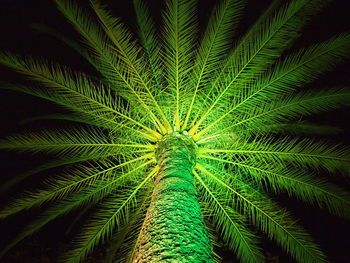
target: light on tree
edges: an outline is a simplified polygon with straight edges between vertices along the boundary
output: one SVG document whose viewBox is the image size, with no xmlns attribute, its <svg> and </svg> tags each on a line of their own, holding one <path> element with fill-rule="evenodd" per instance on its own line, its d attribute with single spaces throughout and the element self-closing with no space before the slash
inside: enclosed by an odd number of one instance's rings
<svg viewBox="0 0 350 263">
<path fill-rule="evenodd" d="M 136 40 L 119 18 L 113 17 L 108 8 L 96 0 L 90 0 L 93 15 L 87 12 L 74 1 L 56 0 L 57 7 L 80 35 L 79 42 L 62 38 L 96 69 L 96 74 L 91 76 L 45 60 L 4 52 L 0 53 L 1 64 L 32 79 L 26 86 L 15 83 L 3 83 L 4 87 L 48 100 L 67 109 L 67 114 L 52 117 L 67 120 L 67 126 L 59 129 L 43 129 L 10 136 L 1 140 L 0 148 L 54 154 L 57 159 L 10 181 L 2 187 L 2 192 L 42 171 L 62 166 L 62 172 L 43 179 L 37 189 L 27 191 L 16 197 L 0 210 L 0 218 L 5 218 L 23 210 L 49 203 L 39 216 L 2 251 L 2 256 L 19 242 L 55 219 L 81 209 L 79 216 L 89 215 L 69 250 L 62 256 L 62 262 L 81 262 L 100 243 L 108 245 L 106 262 L 212 262 L 221 260 L 215 249 L 219 240 L 232 250 L 241 262 L 264 262 L 264 253 L 259 244 L 259 235 L 265 235 L 299 262 L 327 262 L 326 257 L 311 237 L 284 208 L 280 207 L 268 194 L 286 193 L 290 196 L 327 210 L 337 216 L 349 218 L 349 193 L 319 175 L 320 169 L 349 175 L 350 153 L 347 147 L 296 135 L 306 133 L 313 135 L 327 132 L 331 127 L 297 122 L 298 118 L 350 104 L 350 91 L 344 88 L 318 88 L 302 91 L 302 87 L 344 60 L 349 54 L 350 35 L 345 33 L 328 40 L 288 54 L 284 53 L 298 37 L 307 21 L 327 4 L 325 0 L 274 1 L 245 36 L 232 42 L 231 36 L 239 23 L 245 0 L 222 0 L 214 9 L 202 37 L 197 36 L 196 0 L 167 0 L 163 11 L 161 28 L 156 28 L 150 15 L 145 1 L 134 0 L 138 36 Z M 82 124 L 79 128 L 68 126 L 71 121 Z"/>
</svg>

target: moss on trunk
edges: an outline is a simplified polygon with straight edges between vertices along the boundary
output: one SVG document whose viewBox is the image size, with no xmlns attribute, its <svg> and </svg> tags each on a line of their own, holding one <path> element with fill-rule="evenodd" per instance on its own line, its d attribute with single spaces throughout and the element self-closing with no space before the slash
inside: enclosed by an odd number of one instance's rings
<svg viewBox="0 0 350 263">
<path fill-rule="evenodd" d="M 159 143 L 157 150 L 157 158 L 160 169 L 157 175 L 151 204 L 147 212 L 145 220 L 137 246 L 137 250 L 133 262 L 213 262 L 209 237 L 204 224 L 200 207 L 197 199 L 192 172 L 196 156 L 196 146 L 190 137 L 186 135 L 178 133 L 174 133 L 165 136 Z"/>
</svg>

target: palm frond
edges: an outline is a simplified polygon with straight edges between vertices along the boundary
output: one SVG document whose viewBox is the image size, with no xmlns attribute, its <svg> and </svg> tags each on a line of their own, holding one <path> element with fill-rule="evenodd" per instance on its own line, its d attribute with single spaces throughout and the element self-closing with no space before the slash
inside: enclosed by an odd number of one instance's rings
<svg viewBox="0 0 350 263">
<path fill-rule="evenodd" d="M 127 255 L 123 257 L 122 258 L 121 262 L 123 262 L 132 263 L 135 255 L 136 255 L 138 242 L 142 236 L 142 234 L 141 230 L 144 226 L 146 222 L 147 221 L 143 220 L 141 226 L 139 226 L 137 231 L 136 238 L 134 236 L 134 239 L 132 241 L 132 245 L 131 249 Z"/>
<path fill-rule="evenodd" d="M 72 104 L 72 102 L 68 100 L 64 97 L 62 97 L 57 94 L 53 93 L 49 93 L 44 89 L 40 87 L 32 87 L 27 85 L 23 85 L 4 82 L 0 82 L 0 89 L 3 89 L 11 91 L 24 93 L 28 95 L 35 96 L 46 100 L 51 101 L 65 108 L 65 110 L 69 110 L 72 112 L 68 115 L 52 114 L 38 116 L 22 120 L 20 124 L 25 124 L 32 121 L 44 119 L 60 119 L 65 120 L 72 121 L 106 129 L 116 129 L 126 126 L 121 124 L 114 126 L 110 120 L 96 118 L 96 117 L 93 113 L 89 113 L 89 111 L 85 111 L 80 107 Z"/>
<path fill-rule="evenodd" d="M 77 4 L 72 1 L 60 0 L 56 0 L 56 3 L 61 11 L 83 37 L 93 52 L 98 62 L 99 67 L 97 68 L 107 81 L 111 83 L 111 87 L 116 90 L 131 103 L 138 102 L 150 116 L 153 116 L 152 122 L 157 126 L 160 122 L 155 117 L 147 102 L 147 95 L 139 89 L 139 83 L 133 74 L 128 70 L 120 65 L 121 57 L 114 50 L 111 46 L 112 44 L 104 33 L 93 21 L 84 11 L 79 8 Z M 127 93 L 123 87 L 127 87 L 129 91 Z"/>
<path fill-rule="evenodd" d="M 20 234 L 16 236 L 14 240 L 9 243 L 6 247 L 2 249 L 0 253 L 1 258 L 6 252 L 12 248 L 21 241 L 27 237 L 38 231 L 50 222 L 59 217 L 68 213 L 73 210 L 85 205 L 87 205 L 91 207 L 103 197 L 100 195 L 96 195 L 94 198 L 92 197 L 102 189 L 103 189 L 103 185 L 95 185 L 87 189 L 83 189 L 80 191 L 63 200 L 59 200 L 53 205 L 48 208 L 39 215 L 36 219 L 26 226 L 26 227 Z"/>
<path fill-rule="evenodd" d="M 271 137 L 266 137 L 262 140 L 257 139 L 255 142 L 233 145 L 224 149 L 216 149 L 204 148 L 199 151 L 204 154 L 207 153 L 221 153 L 221 156 L 229 158 L 242 155 L 258 158 L 257 162 L 263 163 L 270 162 L 275 162 L 279 165 L 289 162 L 302 167 L 314 168 L 321 167 L 332 172 L 341 170 L 348 173 L 350 162 L 350 151 L 347 147 L 340 145 L 335 145 L 325 141 L 318 141 L 310 139 L 293 139 L 289 137 L 281 138 L 278 142 L 274 142 Z"/>
<path fill-rule="evenodd" d="M 260 110 L 258 109 L 247 118 L 244 118 L 236 123 L 232 124 L 232 126 L 227 128 L 235 127 L 239 125 L 250 123 L 257 125 L 261 124 L 262 117 L 267 122 L 277 122 L 281 120 L 287 120 L 295 116 L 307 115 L 346 106 L 349 105 L 350 99 L 350 92 L 345 89 L 342 90 L 334 89 L 332 90 L 327 90 L 297 94 L 283 98 L 278 102 L 267 105 Z"/>
<path fill-rule="evenodd" d="M 206 85 L 211 79 L 211 74 L 216 71 L 220 63 L 230 47 L 231 43 L 232 32 L 235 28 L 240 17 L 244 1 L 240 0 L 223 0 L 216 8 L 212 14 L 200 45 L 194 62 L 194 67 L 191 78 L 195 87 L 193 93 L 190 105 L 189 105 L 182 129 L 185 130 L 192 112 L 193 105 L 196 100 L 197 93 L 201 87 Z"/>
<path fill-rule="evenodd" d="M 0 252 L 0 257 L 2 257 L 6 252 L 17 244 L 22 240 L 27 237 L 39 230 L 44 226 L 58 217 L 68 213 L 73 210 L 86 205 L 92 207 L 104 198 L 116 190 L 117 185 L 115 184 L 122 178 L 118 178 L 113 180 L 103 179 L 92 184 L 85 188 L 79 189 L 79 191 L 70 195 L 62 200 L 57 200 L 55 204 L 50 207 L 43 212 L 41 214 L 38 218 L 28 225 L 26 227 L 24 231 L 20 234 Z M 138 167 L 122 175 L 125 177 L 141 168 L 139 166 Z"/>
<path fill-rule="evenodd" d="M 146 55 L 145 59 L 148 61 L 151 72 L 151 77 L 157 86 L 157 90 L 161 90 L 161 80 L 162 76 L 161 75 L 162 65 L 160 59 L 160 52 L 159 41 L 154 23 L 150 14 L 148 8 L 145 3 L 140 0 L 133 0 L 134 9 L 136 14 L 136 19 L 137 23 L 139 40 L 140 44 L 144 49 Z"/>
<path fill-rule="evenodd" d="M 203 157 L 205 158 L 225 163 L 239 168 L 238 173 L 245 174 L 245 178 L 251 181 L 255 181 L 256 185 L 265 190 L 271 190 L 276 193 L 283 191 L 286 191 L 290 196 L 294 196 L 306 202 L 317 205 L 322 208 L 323 207 L 335 214 L 342 217 L 348 218 L 350 214 L 350 196 L 346 191 L 329 182 L 324 179 L 313 176 L 308 172 L 291 168 L 286 165 L 282 166 L 283 165 L 274 164 L 272 168 L 270 163 L 266 164 L 266 161 L 253 159 L 248 159 L 247 161 L 237 162 L 211 157 Z M 236 172 L 238 171 L 228 167 L 227 172 L 233 171 Z"/>
<path fill-rule="evenodd" d="M 118 175 L 118 173 L 114 171 L 125 166 L 130 166 L 149 157 L 149 155 L 145 155 L 120 164 L 112 166 L 108 166 L 105 164 L 99 164 L 100 166 L 93 167 L 93 168 L 85 166 L 76 167 L 74 170 L 71 169 L 56 178 L 51 178 L 45 181 L 42 189 L 37 189 L 34 191 L 30 191 L 23 193 L 21 197 L 17 197 L 4 208 L 0 210 L 0 218 L 5 218 L 24 209 L 28 209 L 34 206 L 38 206 L 46 202 L 57 199 L 61 199 L 71 193 L 83 188 L 88 185 L 92 185 L 98 181 L 113 180 L 109 182 L 105 185 L 113 185 L 114 188 L 124 185 L 130 179 L 129 176 L 153 162 L 152 160 L 146 161 L 132 169 Z"/>
<path fill-rule="evenodd" d="M 335 126 L 319 124 L 316 124 L 304 121 L 298 121 L 300 122 L 295 122 L 279 123 L 275 124 L 265 125 L 259 129 L 259 132 L 264 133 L 264 132 L 269 133 L 287 134 L 294 135 L 298 135 L 302 134 L 309 135 L 327 135 L 340 134 L 344 130 Z M 250 129 L 246 130 L 248 133 L 255 130 L 255 126 Z"/>
<path fill-rule="evenodd" d="M 100 210 L 95 213 L 84 228 L 83 232 L 79 235 L 76 242 L 77 248 L 70 251 L 64 256 L 64 262 L 68 263 L 79 262 L 99 243 L 105 241 L 110 238 L 114 228 L 123 223 L 127 222 L 127 215 L 130 209 L 136 205 L 136 194 L 154 174 L 157 170 L 153 170 L 135 187 L 126 191 L 125 193 L 121 191 L 104 200 L 100 206 Z"/>
<path fill-rule="evenodd" d="M 73 49 L 84 58 L 93 66 L 98 69 L 98 65 L 93 57 L 88 51 L 88 50 L 78 43 L 78 42 L 68 38 L 63 34 L 53 28 L 50 27 L 42 24 L 36 24 L 36 23 L 31 25 L 31 28 L 41 33 L 47 34 L 52 36 L 66 44 L 68 46 Z"/>
<path fill-rule="evenodd" d="M 91 15 L 83 11 L 74 1 L 64 0 L 55 0 L 56 5 L 61 12 L 68 20 L 82 37 L 85 44 L 89 49 L 91 57 L 95 60 L 94 64 L 99 66 L 95 68 L 101 73 L 104 78 L 113 84 L 114 88 L 121 92 L 122 92 L 121 86 L 122 87 L 124 82 L 122 76 L 116 74 L 119 68 L 118 63 L 118 59 L 110 47 L 109 48 L 110 43 L 100 27 L 94 21 Z M 128 95 L 123 92 L 124 97 Z"/>
<path fill-rule="evenodd" d="M 256 225 L 272 239 L 281 245 L 283 249 L 300 262 L 326 262 L 325 257 L 316 244 L 312 240 L 310 236 L 299 226 L 295 222 L 287 212 L 288 211 L 283 210 L 269 198 L 260 193 L 252 188 L 247 191 L 248 186 L 242 182 L 238 184 L 236 179 L 235 187 L 231 187 L 228 183 L 226 183 L 209 171 L 203 165 L 196 165 L 197 169 L 228 190 L 233 196 L 233 200 L 238 200 L 233 202 L 234 207 L 249 216 L 252 223 Z"/>
<path fill-rule="evenodd" d="M 259 132 L 259 128 L 265 126 L 263 125 L 277 124 L 284 121 L 290 121 L 293 117 L 303 115 L 308 115 L 349 105 L 350 99 L 350 92 L 346 89 L 329 89 L 331 90 L 311 91 L 291 95 L 280 98 L 278 101 L 272 101 L 260 107 L 255 107 L 248 111 L 243 111 L 239 114 L 236 115 L 235 122 L 228 125 L 224 125 L 222 129 L 215 129 L 215 133 L 203 136 L 203 131 L 197 134 L 196 139 L 202 140 L 208 137 L 214 136 L 218 134 L 223 134 L 230 130 L 237 130 L 238 126 L 243 126 L 245 128 Z"/>
<path fill-rule="evenodd" d="M 88 77 L 81 73 L 74 73 L 61 66 L 55 65 L 51 65 L 45 61 L 39 61 L 28 57 L 27 59 L 21 59 L 17 56 L 7 53 L 0 53 L 0 63 L 5 65 L 30 77 L 46 86 L 52 88 L 43 90 L 33 91 L 34 95 L 37 92 L 46 92 L 47 95 L 65 100 L 66 104 L 73 105 L 72 109 L 79 108 L 85 114 L 90 113 L 95 117 L 114 126 L 118 126 L 119 121 L 124 122 L 129 122 L 134 125 L 136 125 L 156 135 L 157 133 L 143 124 L 128 116 L 127 112 L 121 112 L 115 109 L 121 109 L 123 108 L 116 105 L 121 102 L 117 100 L 113 101 L 110 97 L 108 92 L 102 87 L 98 88 Z M 124 125 L 125 128 L 131 125 Z M 56 102 L 60 102 L 57 100 L 52 99 Z M 121 119 L 117 120 L 119 116 Z"/>
<path fill-rule="evenodd" d="M 271 18 L 262 20 L 262 24 L 256 27 L 256 30 L 247 35 L 234 50 L 228 61 L 228 65 L 223 71 L 217 81 L 211 84 L 217 89 L 217 94 L 213 98 L 210 106 L 207 110 L 196 123 L 189 132 L 191 135 L 195 134 L 200 126 L 215 109 L 218 103 L 222 101 L 228 93 L 233 94 L 237 86 L 243 86 L 262 73 L 281 53 L 296 37 L 304 24 L 308 20 L 304 19 L 319 9 L 327 1 L 297 0 L 291 2 L 283 7 Z"/>
<path fill-rule="evenodd" d="M 272 102 L 280 95 L 288 94 L 295 89 L 313 80 L 322 73 L 330 69 L 335 65 L 343 60 L 349 53 L 348 47 L 350 43 L 350 34 L 344 34 L 320 44 L 315 45 L 306 49 L 303 49 L 289 56 L 277 64 L 274 68 L 263 75 L 258 77 L 256 81 L 249 85 L 249 89 L 243 85 L 242 87 L 237 90 L 233 101 L 221 115 L 196 135 L 198 137 L 223 120 L 228 118 L 235 113 L 245 111 L 259 107 L 261 107 L 261 103 Z"/>
<path fill-rule="evenodd" d="M 115 153 L 109 154 L 94 152 L 93 155 L 90 155 L 90 152 L 84 152 L 77 156 L 77 155 L 72 158 L 68 155 L 54 160 L 45 162 L 45 163 L 15 177 L 10 179 L 0 186 L 0 193 L 4 193 L 13 187 L 14 185 L 19 184 L 27 179 L 32 177 L 34 175 L 40 174 L 41 172 L 48 171 L 51 169 L 56 168 L 62 166 L 67 166 L 88 161 L 94 161 L 98 160 L 102 161 L 107 159 L 111 157 L 115 157 L 116 155 Z"/>
<path fill-rule="evenodd" d="M 163 133 L 171 131 L 170 123 L 156 100 L 154 95 L 151 90 L 154 87 L 150 87 L 151 81 L 149 76 L 150 71 L 147 67 L 147 64 L 139 57 L 144 57 L 140 52 L 141 48 L 136 45 L 135 41 L 131 41 L 131 34 L 123 25 L 119 19 L 115 18 L 100 4 L 98 0 L 90 0 L 93 8 L 102 23 L 104 30 L 111 40 L 120 55 L 120 60 L 119 64 L 126 68 L 124 72 L 129 72 L 135 78 L 135 82 L 143 87 L 146 91 L 148 98 L 146 100 L 154 104 L 157 113 L 161 116 L 163 121 L 167 124 L 165 128 L 162 123 L 151 110 L 148 111 L 152 119 L 155 120 Z"/>
<path fill-rule="evenodd" d="M 186 89 L 185 86 L 187 76 L 191 68 L 191 61 L 193 57 L 193 49 L 195 42 L 196 23 L 194 19 L 196 1 L 192 0 L 167 0 L 165 10 L 163 14 L 164 23 L 163 24 L 164 28 L 163 29 L 164 34 L 163 38 L 164 44 L 164 51 L 162 54 L 162 58 L 167 74 L 165 75 L 170 89 L 172 90 L 175 95 L 173 100 L 175 107 L 173 114 L 174 118 L 174 124 L 177 130 L 179 130 L 181 126 L 180 121 L 181 116 L 180 101 L 183 101 L 180 95 Z"/>
<path fill-rule="evenodd" d="M 223 239 L 228 245 L 237 255 L 241 262 L 264 262 L 264 257 L 256 243 L 256 237 L 247 227 L 243 216 L 239 214 L 227 205 L 227 196 L 223 196 L 218 192 L 214 192 L 194 170 L 194 174 L 196 178 L 200 183 L 205 191 L 208 192 L 203 196 L 207 196 L 208 201 L 204 200 L 201 200 L 201 204 L 206 201 L 208 203 L 207 208 L 213 216 L 213 222 Z"/>
<path fill-rule="evenodd" d="M 139 237 L 141 234 L 141 230 L 143 225 L 147 210 L 150 204 L 153 190 L 152 187 L 146 187 L 146 190 L 142 192 L 143 196 L 140 199 L 140 204 L 138 207 L 136 212 L 129 216 L 133 217 L 123 227 L 120 231 L 121 235 L 115 236 L 115 238 L 120 242 L 117 248 L 114 244 L 110 244 L 114 247 L 115 253 L 112 255 L 108 255 L 111 262 L 115 263 L 119 263 L 123 262 L 124 263 L 132 261 L 137 245 Z"/>
<path fill-rule="evenodd" d="M 71 128 L 70 130 L 64 129 L 55 131 L 44 130 L 34 133 L 25 133 L 17 135 L 12 135 L 4 139 L 0 140 L 0 149 L 22 150 L 36 152 L 42 152 L 53 153 L 61 155 L 69 155 L 72 159 L 76 156 L 89 155 L 94 159 L 94 153 L 96 156 L 116 154 L 131 153 L 142 149 L 151 151 L 155 147 L 150 144 L 136 144 L 138 143 L 130 144 L 113 142 L 113 137 L 109 138 L 103 131 L 96 129 Z"/>
</svg>

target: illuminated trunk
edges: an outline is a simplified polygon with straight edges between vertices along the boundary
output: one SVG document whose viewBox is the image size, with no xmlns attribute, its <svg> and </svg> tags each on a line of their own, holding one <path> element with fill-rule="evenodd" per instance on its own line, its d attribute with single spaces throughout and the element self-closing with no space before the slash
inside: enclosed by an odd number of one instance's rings
<svg viewBox="0 0 350 263">
<path fill-rule="evenodd" d="M 157 175 L 153 194 L 151 204 L 147 211 L 146 217 L 142 229 L 135 256 L 133 262 L 196 262 L 213 262 L 211 251 L 212 251 L 207 231 L 206 231 L 200 207 L 197 199 L 192 171 L 195 161 L 196 154 L 195 145 L 191 139 L 187 136 L 179 133 L 166 135 L 158 145 L 157 152 L 157 159 L 160 169 Z"/>
</svg>

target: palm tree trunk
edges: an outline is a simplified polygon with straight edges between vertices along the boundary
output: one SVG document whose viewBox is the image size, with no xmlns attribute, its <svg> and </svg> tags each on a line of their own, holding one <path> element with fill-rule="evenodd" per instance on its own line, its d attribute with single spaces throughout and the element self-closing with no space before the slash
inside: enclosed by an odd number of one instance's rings
<svg viewBox="0 0 350 263">
<path fill-rule="evenodd" d="M 203 218 L 196 194 L 192 170 L 195 163 L 196 151 L 196 146 L 190 137 L 186 135 L 178 133 L 174 133 L 165 136 L 158 144 L 157 153 L 157 159 L 160 169 L 155 182 L 155 186 L 150 207 L 148 208 L 145 220 L 141 232 L 133 262 L 208 262 L 212 262 L 212 249 L 204 223 Z"/>
</svg>

